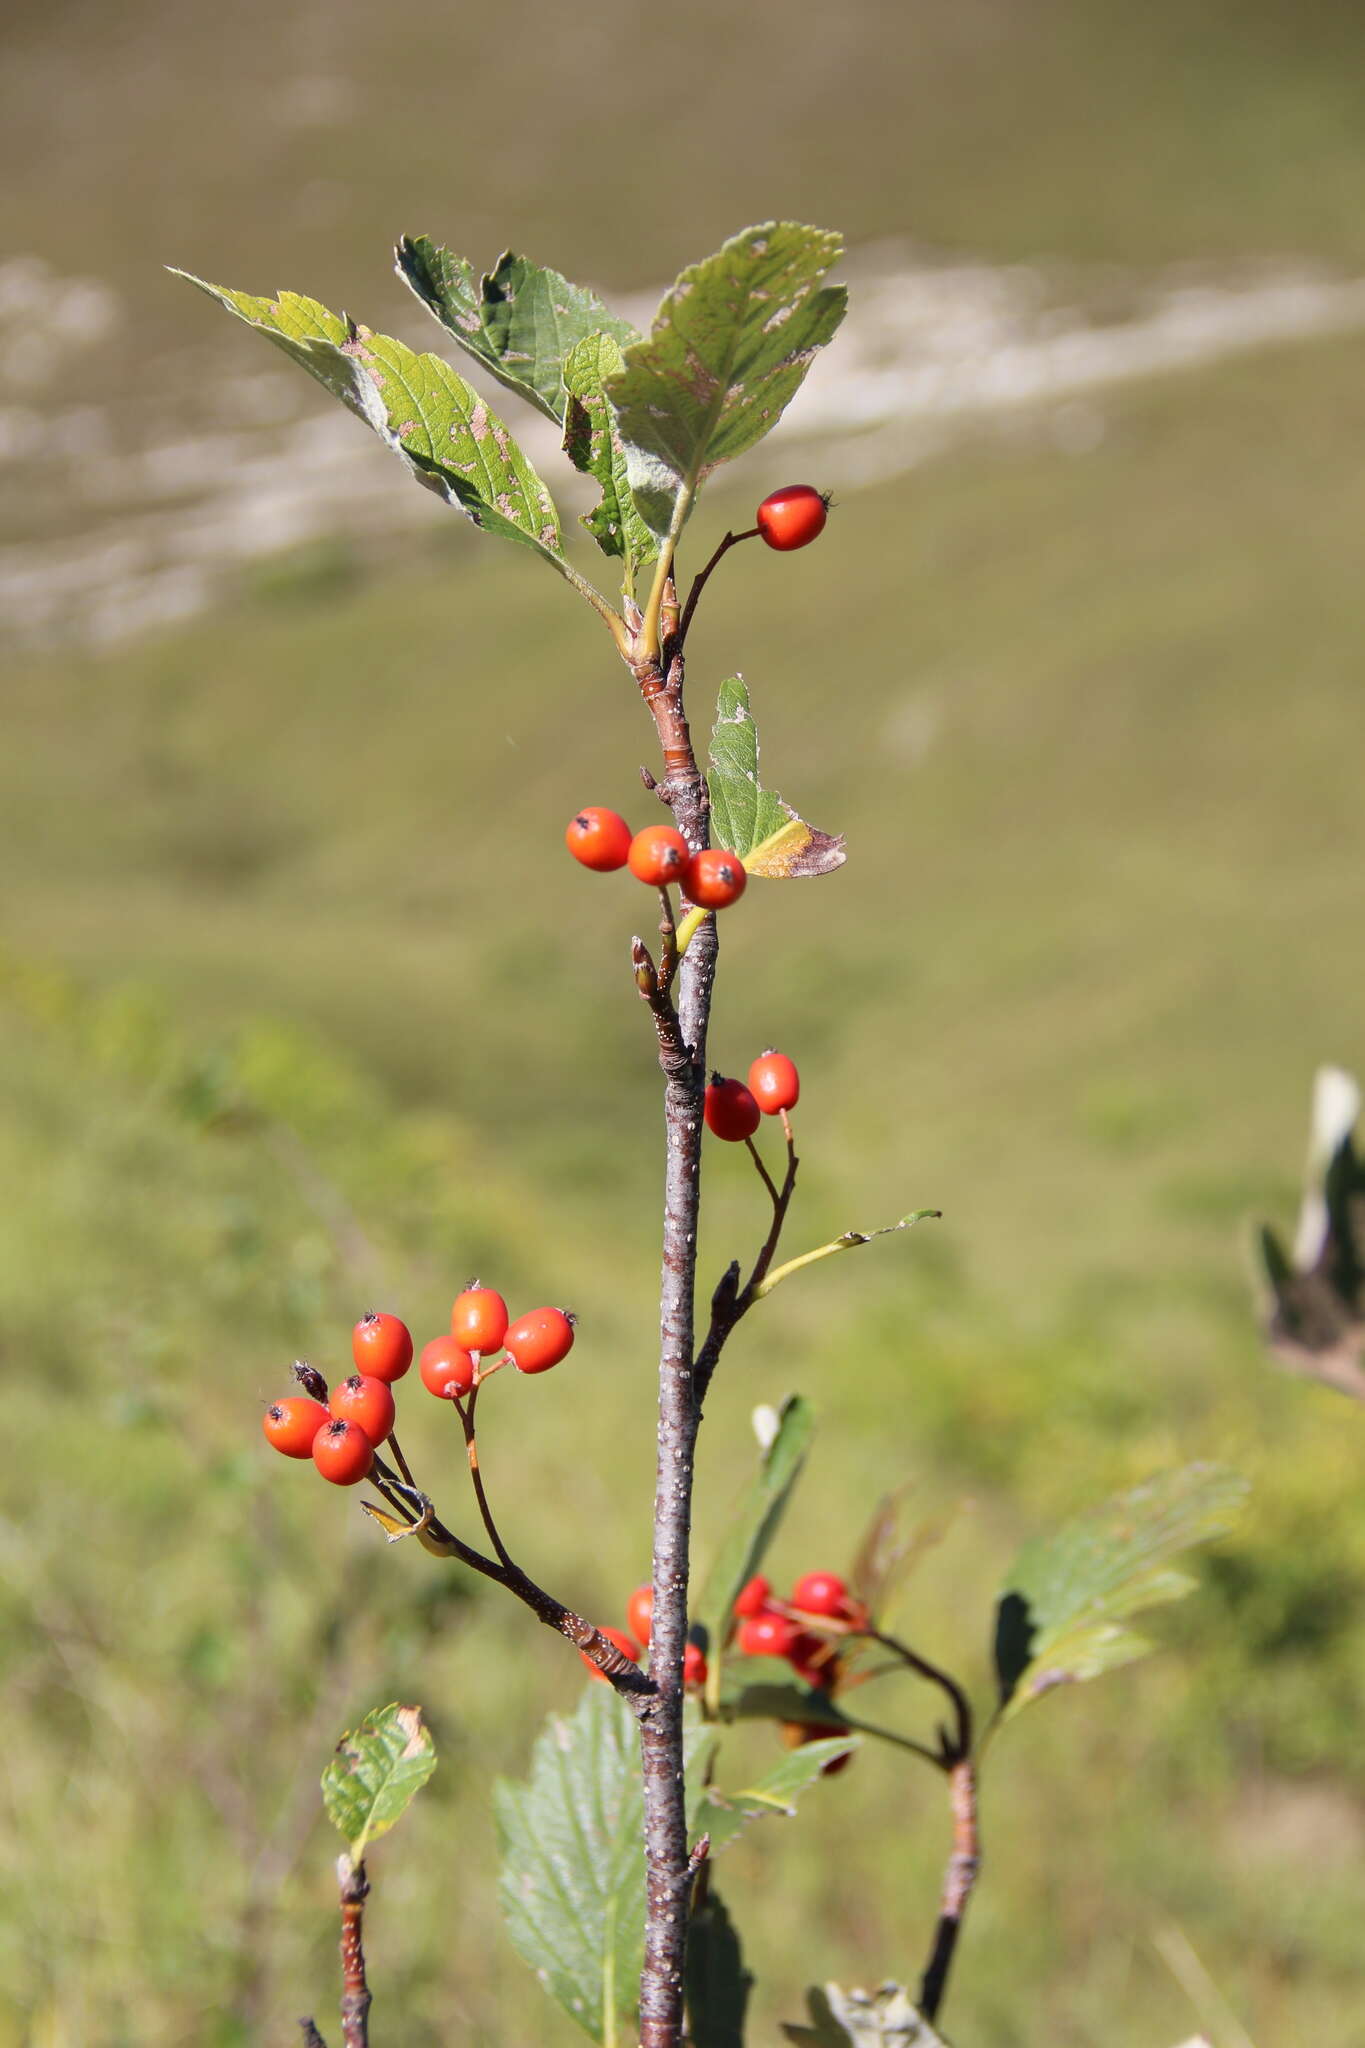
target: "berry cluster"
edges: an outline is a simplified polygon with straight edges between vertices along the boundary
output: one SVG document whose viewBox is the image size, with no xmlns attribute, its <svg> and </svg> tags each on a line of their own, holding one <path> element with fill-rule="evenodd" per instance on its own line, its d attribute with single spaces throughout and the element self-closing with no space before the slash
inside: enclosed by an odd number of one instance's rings
<svg viewBox="0 0 1365 2048">
<path fill-rule="evenodd" d="M 799 1100 L 800 1088 L 799 1073 L 792 1059 L 770 1048 L 750 1065 L 747 1084 L 714 1072 L 705 1092 L 704 1115 L 708 1127 L 717 1137 L 730 1142 L 741 1142 L 754 1136 L 763 1114 L 784 1116 Z"/>
<path fill-rule="evenodd" d="M 407 1373 L 414 1359 L 414 1342 L 406 1325 L 392 1313 L 370 1312 L 355 1325 L 351 1340 L 356 1371 L 331 1390 L 326 1405 L 310 1395 L 290 1396 L 272 1403 L 262 1420 L 266 1439 L 280 1452 L 295 1459 L 311 1458 L 324 1477 L 339 1485 L 359 1484 L 373 1468 L 375 1449 L 391 1436 L 396 1416 L 392 1385 Z M 425 1387 L 438 1398 L 456 1399 L 467 1394 L 508 1359 L 525 1375 L 544 1372 L 563 1360 L 574 1343 L 574 1317 L 560 1308 L 540 1307 L 511 1322 L 501 1295 L 473 1281 L 455 1300 L 451 1316 L 451 1333 L 433 1338 L 420 1352 L 419 1373 Z"/>
<path fill-rule="evenodd" d="M 653 1590 L 650 1584 L 642 1584 L 630 1595 L 626 1608 L 627 1631 L 608 1626 L 601 1626 L 598 1632 L 609 1639 L 630 1661 L 639 1664 L 650 1641 L 652 1624 Z M 683 1686 L 689 1690 L 699 1690 L 705 1685 L 708 1673 L 706 1658 L 697 1644 L 689 1642 L 685 1647 L 683 1667 Z M 605 1678 L 605 1674 L 596 1666 L 586 1652 L 579 1652 L 592 1677 Z"/>
<path fill-rule="evenodd" d="M 653 825 L 633 834 L 626 820 L 612 810 L 589 805 L 574 816 L 564 834 L 568 849 L 581 864 L 597 872 L 611 872 L 626 866 L 639 881 L 659 889 L 678 883 L 691 903 L 712 911 L 729 906 L 743 894 L 748 878 L 742 859 L 736 853 L 710 848 L 693 853 L 680 833 L 673 826 Z"/>
<path fill-rule="evenodd" d="M 797 1579 L 787 1602 L 774 1598 L 770 1582 L 760 1574 L 749 1580 L 735 1600 L 736 1646 L 742 1655 L 776 1657 L 787 1660 L 800 1678 L 817 1690 L 832 1692 L 841 1674 L 836 1635 L 867 1626 L 867 1608 L 851 1595 L 843 1579 L 829 1571 L 813 1571 Z M 815 1631 L 806 1624 L 816 1622 Z"/>
</svg>

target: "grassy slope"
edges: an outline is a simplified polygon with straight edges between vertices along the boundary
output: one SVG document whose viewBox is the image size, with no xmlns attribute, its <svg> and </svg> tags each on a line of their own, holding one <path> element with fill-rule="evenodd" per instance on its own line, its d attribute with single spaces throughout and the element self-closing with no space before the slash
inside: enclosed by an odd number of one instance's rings
<svg viewBox="0 0 1365 2048">
<path fill-rule="evenodd" d="M 1354 346 L 1263 356 L 1115 399 L 1104 445 L 1080 461 L 1029 442 L 989 443 L 848 504 L 810 557 L 730 562 L 695 634 L 694 701 L 732 661 L 750 676 L 774 780 L 821 824 L 851 828 L 849 868 L 816 889 L 755 889 L 730 919 L 715 1055 L 732 1068 L 775 1038 L 803 1061 L 806 1181 L 796 1238 L 936 1200 L 946 1223 L 787 1289 L 747 1334 L 709 1411 L 703 1533 L 744 1466 L 747 1409 L 800 1383 L 822 1406 L 826 1436 L 779 1567 L 841 1559 L 868 1497 L 907 1476 L 926 1509 L 974 1499 L 906 1614 L 930 1650 L 984 1670 L 984 1622 L 962 1640 L 1019 1532 L 1171 1457 L 1227 1455 L 1257 1480 L 1257 1519 L 1175 1630 L 1182 1654 L 1039 1711 L 987 1806 L 991 1864 L 952 2007 L 960 2039 L 1152 2046 L 1193 2024 L 1148 1945 L 1153 1925 L 1175 1917 L 1262 2040 L 1330 2035 L 1359 1984 L 1358 1725 L 1365 1534 L 1352 1412 L 1263 1368 L 1243 1301 L 1237 1234 L 1249 1208 L 1289 1204 L 1311 1064 L 1359 1052 L 1357 682 L 1362 401 Z M 450 1602 L 418 1558 L 377 1556 L 345 1505 L 241 1445 L 242 1412 L 299 1349 L 329 1360 L 361 1300 L 379 1291 L 431 1327 L 471 1266 L 585 1313 L 573 1371 L 491 1391 L 487 1455 L 529 1549 L 604 1618 L 641 1572 L 654 1234 L 654 1077 L 622 967 L 632 885 L 586 878 L 559 852 L 559 821 L 585 798 L 629 806 L 645 730 L 595 629 L 554 583 L 466 531 L 401 577 L 316 602 L 306 589 L 100 664 L 38 664 L 12 678 L 0 797 L 6 947 L 0 1140 L 14 1201 L 0 1226 L 0 1323 L 24 1451 L 2 1597 L 19 1652 L 5 1696 L 15 1764 L 8 1806 L 47 1874 L 12 1932 L 0 2041 L 255 2042 L 330 1980 L 324 1844 L 290 1817 L 248 1880 L 263 1829 L 354 1710 L 395 1693 L 427 1701 L 449 1754 L 423 1819 L 382 1863 L 374 1932 L 385 2004 L 415 2048 L 444 2039 L 569 2038 L 495 1938 L 486 1885 L 452 1887 L 447 1868 L 488 1869 L 487 1773 L 518 1767 L 542 1706 L 574 1695 L 572 1661 L 496 1607 Z M 773 1996 L 790 2016 L 799 1975 L 917 1969 L 943 1841 L 935 1793 L 878 1756 L 821 1796 L 821 1819 L 739 1850 L 727 1888 Z M 293 1118 L 325 1190 L 268 1134 L 199 1129 L 203 1050 L 247 1032 L 231 1071 Z M 706 1254 L 714 1265 L 755 1229 L 755 1194 L 730 1153 L 712 1160 Z"/>
</svg>

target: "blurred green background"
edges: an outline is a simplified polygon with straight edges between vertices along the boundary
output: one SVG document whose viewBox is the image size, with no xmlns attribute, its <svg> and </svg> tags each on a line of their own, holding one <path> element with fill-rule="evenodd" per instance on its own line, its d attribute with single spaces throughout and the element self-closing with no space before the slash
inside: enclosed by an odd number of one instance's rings
<svg viewBox="0 0 1365 2048">
<path fill-rule="evenodd" d="M 286 2044 L 298 2012 L 334 2010 L 334 1883 L 315 1782 L 335 1737 L 371 1704 L 420 1700 L 443 1763 L 401 1834 L 375 1851 L 370 1931 L 376 2036 L 416 2047 L 574 2040 L 499 1934 L 488 1789 L 582 1677 L 566 1647 L 408 1546 L 387 1553 L 348 1499 L 268 1455 L 256 1422 L 298 1354 L 335 1373 L 356 1314 L 378 1302 L 432 1335 L 468 1274 L 581 1312 L 574 1360 L 547 1380 L 490 1387 L 481 1446 L 506 1530 L 530 1570 L 605 1621 L 646 1569 L 660 1130 L 648 1033 L 624 972 L 636 898 L 563 856 L 562 823 L 585 800 L 645 813 L 635 772 L 651 734 L 599 627 L 556 580 L 423 500 L 386 544 L 353 497 L 410 487 L 351 421 L 359 468 L 331 492 L 306 439 L 329 401 L 158 267 L 171 261 L 252 291 L 288 284 L 435 347 L 387 266 L 397 232 L 428 231 L 482 262 L 508 244 L 634 300 L 746 222 L 780 214 L 840 228 L 875 273 L 996 279 L 1030 305 L 1028 338 L 1122 335 L 1185 291 L 1257 293 L 1305 278 L 1340 310 L 1365 262 L 1360 14 L 1354 6 L 1033 0 L 897 5 L 441 10 L 423 2 L 108 8 L 18 0 L 3 31 L 0 313 L 4 748 L 0 749 L 0 1340 L 10 1417 L 0 1554 L 7 1911 L 0 1926 L 0 2044 Z M 728 561 L 693 635 L 694 722 L 735 667 L 750 681 L 772 782 L 851 847 L 847 868 L 815 887 L 756 886 L 726 922 L 713 1054 L 732 1070 L 775 1041 L 801 1061 L 803 1181 L 792 1244 L 936 1203 L 945 1221 L 807 1275 L 746 1324 L 708 1403 L 697 1534 L 704 1555 L 752 1458 L 751 1406 L 803 1389 L 823 1427 L 776 1569 L 844 1564 L 874 1498 L 904 1483 L 911 1513 L 952 1519 L 901 1603 L 901 1629 L 986 1695 L 990 1599 L 1022 1537 L 1166 1463 L 1213 1455 L 1253 1478 L 1254 1510 L 1161 1628 L 1162 1658 L 1041 1706 L 1001 1741 L 983 1797 L 986 1865 L 944 2017 L 962 2048 L 1166 2048 L 1203 2026 L 1219 2048 L 1365 2040 L 1364 1443 L 1356 1411 L 1262 1359 L 1245 1279 L 1246 1218 L 1291 1213 L 1313 1066 L 1360 1057 L 1362 342 L 1347 312 L 1072 398 L 977 410 L 914 447 L 886 422 L 754 453 L 702 504 L 689 564 L 768 489 L 826 463 L 843 502 L 809 555 Z M 771 2040 L 809 1980 L 918 1977 L 947 1843 L 940 1785 L 892 1753 L 872 1755 L 733 1853 L 724 1888 L 760 1977 L 752 2040 Z M 756 1241 L 761 1191 L 731 1153 L 710 1158 L 703 1272 Z M 404 1440 L 447 1511 L 462 1501 L 452 1434 L 419 1388 L 404 1404 Z M 251 465 L 285 452 L 314 509 L 273 529 Z M 736 1774 L 771 1753 L 755 1730 L 732 1746 Z"/>
</svg>

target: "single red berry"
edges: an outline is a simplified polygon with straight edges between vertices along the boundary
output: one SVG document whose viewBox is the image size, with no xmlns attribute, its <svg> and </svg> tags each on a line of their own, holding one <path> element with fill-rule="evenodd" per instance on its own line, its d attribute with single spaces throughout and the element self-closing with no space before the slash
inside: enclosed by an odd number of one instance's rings
<svg viewBox="0 0 1365 2048">
<path fill-rule="evenodd" d="M 601 1626 L 597 1632 L 613 1643 L 631 1662 L 639 1664 L 642 1654 L 641 1646 L 623 1631 L 610 1626 Z M 580 1651 L 580 1657 L 592 1677 L 605 1680 L 607 1676 L 586 1652 Z"/>
<path fill-rule="evenodd" d="M 845 1582 L 835 1573 L 824 1571 L 814 1571 L 801 1576 L 793 1587 L 790 1604 L 803 1613 L 830 1618 L 845 1618 L 852 1603 Z"/>
<path fill-rule="evenodd" d="M 742 1654 L 752 1656 L 786 1657 L 800 1632 L 787 1617 L 771 1611 L 764 1611 L 742 1621 L 737 1636 L 738 1648 Z"/>
<path fill-rule="evenodd" d="M 474 1385 L 475 1365 L 473 1357 L 454 1337 L 440 1336 L 425 1345 L 420 1355 L 419 1368 L 420 1377 L 428 1390 L 440 1399 L 466 1395 Z"/>
<path fill-rule="evenodd" d="M 335 1418 L 317 1432 L 310 1451 L 318 1469 L 331 1483 L 346 1486 L 358 1483 L 366 1477 L 373 1463 L 374 1453 L 370 1438 L 356 1423 Z"/>
<path fill-rule="evenodd" d="M 618 870 L 626 864 L 632 841 L 631 828 L 619 814 L 603 807 L 588 806 L 574 816 L 566 829 L 565 838 L 569 850 L 578 861 L 591 870 L 605 872 Z"/>
<path fill-rule="evenodd" d="M 747 1582 L 735 1599 L 733 1611 L 737 1617 L 747 1618 L 757 1615 L 767 1606 L 771 1596 L 770 1582 L 763 1575 L 756 1575 Z"/>
<path fill-rule="evenodd" d="M 413 1356 L 413 1341 L 405 1323 L 391 1314 L 371 1311 L 355 1325 L 352 1337 L 353 1356 L 358 1372 L 391 1383 L 402 1377 L 409 1369 Z"/>
<path fill-rule="evenodd" d="M 770 547 L 782 551 L 790 551 L 804 546 L 818 538 L 826 523 L 830 497 L 809 485 L 801 484 L 785 487 L 772 493 L 757 508 L 755 519 L 760 535 Z"/>
<path fill-rule="evenodd" d="M 799 1099 L 800 1085 L 798 1070 L 790 1057 L 770 1048 L 753 1062 L 749 1070 L 748 1085 L 763 1113 L 773 1115 L 793 1108 Z"/>
<path fill-rule="evenodd" d="M 304 1459 L 310 1456 L 314 1437 L 331 1419 L 328 1411 L 321 1403 L 306 1396 L 290 1396 L 272 1404 L 263 1417 L 263 1427 L 266 1438 L 278 1451 L 291 1458 Z"/>
<path fill-rule="evenodd" d="M 487 1356 L 501 1349 L 508 1324 L 508 1313 L 505 1300 L 493 1290 L 474 1283 L 459 1294 L 452 1307 L 451 1333 L 466 1350 Z"/>
<path fill-rule="evenodd" d="M 329 1406 L 332 1417 L 354 1423 L 362 1429 L 373 1445 L 384 1442 L 392 1430 L 395 1417 L 395 1400 L 388 1383 L 375 1377 L 357 1374 L 349 1377 L 332 1390 Z"/>
<path fill-rule="evenodd" d="M 636 834 L 629 847 L 628 864 L 632 873 L 644 883 L 662 886 L 681 879 L 690 856 L 686 840 L 672 827 L 660 825 L 648 827 Z"/>
<path fill-rule="evenodd" d="M 690 1642 L 685 1647 L 682 1676 L 684 1688 L 698 1690 L 705 1686 L 708 1674 L 707 1659 L 698 1645 Z"/>
<path fill-rule="evenodd" d="M 645 1584 L 636 1588 L 629 1598 L 626 1608 L 626 1621 L 631 1632 L 644 1646 L 650 1643 L 653 1602 L 653 1585 Z"/>
<path fill-rule="evenodd" d="M 716 1074 L 705 1090 L 704 1113 L 706 1124 L 718 1138 L 731 1142 L 740 1142 L 751 1137 L 758 1127 L 761 1115 L 758 1105 L 749 1089 L 737 1079 L 723 1077 Z"/>
<path fill-rule="evenodd" d="M 693 903 L 704 908 L 717 909 L 729 906 L 742 895 L 747 884 L 747 874 L 742 860 L 737 854 L 721 849 L 709 848 L 698 852 L 691 857 L 684 872 L 683 885 L 686 894 Z"/>
<path fill-rule="evenodd" d="M 562 1308 L 540 1307 L 523 1316 L 507 1330 L 504 1344 L 519 1371 L 530 1374 L 550 1369 L 566 1356 L 574 1341 L 574 1321 Z"/>
</svg>

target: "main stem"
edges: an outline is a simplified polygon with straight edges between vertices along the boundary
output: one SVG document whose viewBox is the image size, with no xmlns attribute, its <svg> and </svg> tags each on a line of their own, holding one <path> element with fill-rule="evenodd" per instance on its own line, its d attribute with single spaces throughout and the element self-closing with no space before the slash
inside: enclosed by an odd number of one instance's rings
<svg viewBox="0 0 1365 2048">
<path fill-rule="evenodd" d="M 660 1061 L 665 1077 L 666 1167 L 660 1311 L 660 1357 L 650 1669 L 658 1694 L 640 1708 L 646 1866 L 646 1942 L 640 1990 L 640 2048 L 677 2048 L 683 2029 L 683 1977 L 691 1880 L 684 1803 L 682 1665 L 686 1639 L 691 1507 L 699 1407 L 694 1379 L 694 1308 L 707 1033 L 716 956 L 715 919 L 709 919 L 694 933 L 675 983 L 680 1043 L 670 1047 L 661 1033 Z M 665 776 L 659 787 L 684 837 L 695 851 L 708 843 L 709 797 L 693 751 L 683 706 L 683 664 L 675 651 L 665 671 L 649 662 L 635 672 L 662 742 Z"/>
</svg>

